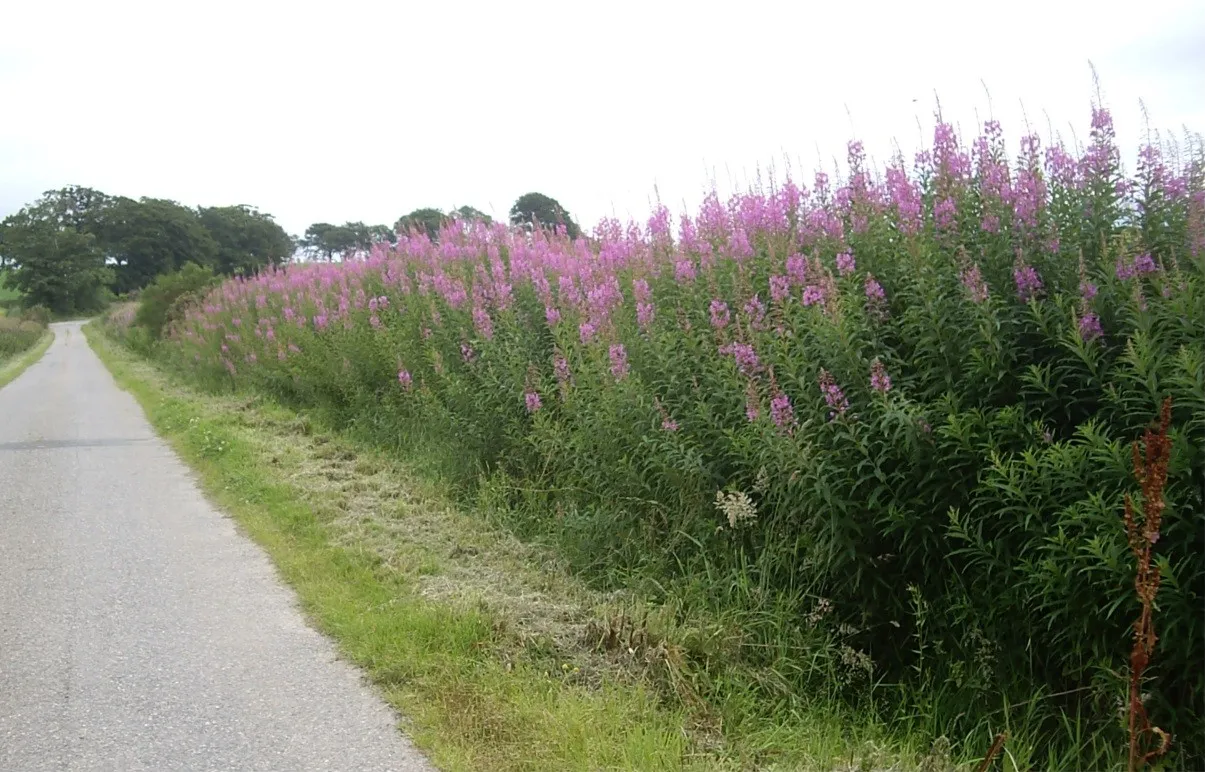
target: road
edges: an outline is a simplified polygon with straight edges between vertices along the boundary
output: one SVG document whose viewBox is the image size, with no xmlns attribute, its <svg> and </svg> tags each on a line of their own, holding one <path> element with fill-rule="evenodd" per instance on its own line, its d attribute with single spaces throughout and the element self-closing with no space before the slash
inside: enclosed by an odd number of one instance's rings
<svg viewBox="0 0 1205 772">
<path fill-rule="evenodd" d="M 397 718 L 352 666 L 338 659 L 332 643 L 307 625 L 290 590 L 281 583 L 266 556 L 203 498 L 185 466 L 153 432 L 134 398 L 119 389 L 86 342 L 78 322 L 54 325 L 56 339 L 43 359 L 0 392 L 0 772 L 55 770 L 282 770 L 428 770 L 428 764 L 397 728 Z"/>
</svg>

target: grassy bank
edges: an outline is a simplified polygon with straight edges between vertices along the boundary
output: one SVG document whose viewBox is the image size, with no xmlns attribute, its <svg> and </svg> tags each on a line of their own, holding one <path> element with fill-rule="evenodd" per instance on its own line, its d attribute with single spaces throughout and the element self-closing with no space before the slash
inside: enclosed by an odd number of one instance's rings
<svg viewBox="0 0 1205 772">
<path fill-rule="evenodd" d="M 440 768 L 472 770 L 872 769 L 953 768 L 943 751 L 921 754 L 909 750 L 867 715 L 847 715 L 824 702 L 733 725 L 723 710 L 701 704 L 675 670 L 681 651 L 708 632 L 701 626 L 676 619 L 672 608 L 645 606 L 622 594 L 593 592 L 574 579 L 550 556 L 491 527 L 481 513 L 466 513 L 453 504 L 443 483 L 417 475 L 402 462 L 262 397 L 209 395 L 188 389 L 89 325 L 88 340 L 121 385 L 136 397 L 155 427 L 196 471 L 206 492 L 266 549 L 316 625 L 335 639 L 344 655 L 363 669 L 393 707 L 407 717 L 406 729 Z"/>
<path fill-rule="evenodd" d="M 41 333 L 31 328 L 7 332 L 8 321 L 0 317 L 0 388 L 14 380 L 31 365 L 40 359 L 54 339 L 53 333 L 43 327 L 39 327 Z"/>
</svg>

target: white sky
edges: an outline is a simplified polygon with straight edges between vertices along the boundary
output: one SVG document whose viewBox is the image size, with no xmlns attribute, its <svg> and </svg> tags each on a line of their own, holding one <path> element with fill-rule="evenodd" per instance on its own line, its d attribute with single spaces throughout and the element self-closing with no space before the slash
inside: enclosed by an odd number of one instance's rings
<svg viewBox="0 0 1205 772">
<path fill-rule="evenodd" d="M 821 160 L 829 168 L 855 134 L 882 161 L 897 140 L 908 158 L 931 134 L 935 92 L 968 139 L 991 109 L 1014 144 L 1022 131 L 1021 102 L 1035 128 L 1087 134 L 1094 62 L 1130 163 L 1142 133 L 1141 98 L 1155 128 L 1205 130 L 1205 0 L 942 2 L 631 2 L 303 2 L 0 0 L 0 218 L 50 189 L 77 183 L 115 194 L 171 198 L 189 205 L 253 204 L 298 235 L 313 221 L 388 223 L 416 207 L 472 205 L 502 218 L 518 195 L 535 189 L 557 198 L 587 228 L 606 215 L 646 217 L 655 186 L 671 209 L 694 205 L 713 176 L 723 190 L 788 157 L 806 183 Z"/>
</svg>

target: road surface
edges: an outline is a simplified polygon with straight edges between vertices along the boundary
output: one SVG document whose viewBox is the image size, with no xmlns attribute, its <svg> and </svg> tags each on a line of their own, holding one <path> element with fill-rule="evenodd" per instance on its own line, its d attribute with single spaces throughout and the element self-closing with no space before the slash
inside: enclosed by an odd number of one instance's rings
<svg viewBox="0 0 1205 772">
<path fill-rule="evenodd" d="M 431 767 L 398 730 L 396 716 L 362 681 L 357 670 L 338 659 L 330 641 L 309 627 L 264 554 L 201 496 L 187 469 L 152 431 L 134 398 L 119 389 L 86 342 L 78 323 L 54 324 L 56 339 L 43 359 L 0 392 L 0 772 L 55 770 L 276 770 L 298 772 L 309 770 L 425 770 Z"/>
</svg>

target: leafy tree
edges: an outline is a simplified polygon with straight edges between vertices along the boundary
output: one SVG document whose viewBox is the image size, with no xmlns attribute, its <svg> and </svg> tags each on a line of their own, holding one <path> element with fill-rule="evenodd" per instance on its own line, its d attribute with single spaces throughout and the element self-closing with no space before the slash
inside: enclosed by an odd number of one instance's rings
<svg viewBox="0 0 1205 772">
<path fill-rule="evenodd" d="M 240 205 L 223 207 L 198 208 L 199 221 L 216 244 L 216 254 L 214 266 L 218 272 L 225 274 L 251 274 L 262 268 L 287 261 L 294 251 L 294 242 L 271 215 L 262 213 L 251 207 Z"/>
<path fill-rule="evenodd" d="M 399 219 L 395 224 L 395 230 L 399 233 L 409 233 L 413 231 L 424 232 L 433 242 L 438 241 L 439 231 L 448 221 L 449 217 L 439 210 L 432 208 L 421 208 L 413 211 Z"/>
<path fill-rule="evenodd" d="M 353 249 L 367 251 L 377 244 L 383 242 L 388 242 L 392 243 L 396 241 L 396 237 L 392 229 L 384 225 L 369 225 L 359 221 L 345 223 L 342 227 L 350 231 L 353 235 Z"/>
<path fill-rule="evenodd" d="M 577 238 L 580 234 L 580 229 L 572 219 L 569 213 L 558 201 L 541 193 L 533 192 L 525 194 L 516 200 L 509 213 L 511 224 L 524 227 L 529 230 L 537 226 L 550 227 L 563 226 L 571 238 Z"/>
<path fill-rule="evenodd" d="M 0 248 L 9 266 L 4 277 L 6 285 L 23 293 L 25 305 L 43 305 L 60 314 L 98 310 L 105 304 L 105 288 L 113 281 L 112 271 L 106 268 L 104 253 L 93 234 L 75 228 L 59 207 L 60 200 L 51 192 L 34 204 L 0 222 Z"/>
<path fill-rule="evenodd" d="M 336 253 L 341 255 L 355 248 L 357 244 L 357 235 L 355 231 L 345 225 L 341 226 L 328 223 L 314 223 L 307 229 L 300 243 L 305 251 L 313 257 L 322 256 L 326 261 L 331 261 Z"/>
<path fill-rule="evenodd" d="M 115 288 L 120 293 L 144 287 L 160 275 L 177 270 L 189 261 L 213 266 L 219 253 L 218 244 L 203 225 L 197 212 L 173 201 L 145 198 L 137 201 L 122 197 L 105 210 L 100 227 L 103 247 L 114 266 L 117 278 Z"/>
<path fill-rule="evenodd" d="M 490 225 L 493 221 L 492 218 L 483 212 L 471 206 L 462 206 L 449 213 L 452 217 L 460 220 L 469 221 L 480 221 Z"/>
</svg>

